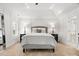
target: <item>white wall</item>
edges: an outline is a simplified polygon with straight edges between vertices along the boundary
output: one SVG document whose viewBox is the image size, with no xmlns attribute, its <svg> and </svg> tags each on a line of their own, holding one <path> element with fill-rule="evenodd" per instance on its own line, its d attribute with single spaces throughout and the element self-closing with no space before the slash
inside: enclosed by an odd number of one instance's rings
<svg viewBox="0 0 79 59">
<path fill-rule="evenodd" d="M 57 19 L 55 19 L 52 17 L 52 18 L 46 19 L 46 18 L 19 18 L 21 20 L 19 21 L 19 28 L 21 29 L 19 30 L 20 33 L 23 33 L 24 32 L 24 26 L 27 27 L 27 30 L 26 33 L 30 33 L 31 32 L 31 28 L 32 26 L 45 26 L 48 27 L 48 31 L 50 33 L 51 31 L 50 31 L 52 26 L 50 23 L 55 23 L 55 26 L 57 27 L 57 23 L 58 21 L 56 21 Z M 56 30 L 57 33 L 58 31 Z M 48 21 L 48 20 L 50 20 Z M 51 21 L 52 20 L 52 22 Z M 57 29 L 57 28 L 56 28 Z"/>
<path fill-rule="evenodd" d="M 59 21 L 60 26 L 59 37 L 63 43 L 67 44 L 76 48 L 77 48 L 78 41 L 77 37 L 77 33 L 76 32 L 77 28 L 76 27 L 77 23 L 75 23 L 76 21 L 77 20 L 72 17 L 77 16 L 74 14 L 78 12 L 77 11 L 75 8 L 75 10 L 67 14 L 65 14 L 65 13 L 60 16 L 59 17 L 60 23 Z"/>
<path fill-rule="evenodd" d="M 5 26 L 5 30 L 6 42 L 6 47 L 9 47 L 16 43 L 18 39 L 18 33 L 17 35 L 13 35 L 13 29 L 12 24 L 14 20 L 16 23 L 16 19 L 17 19 L 12 12 L 12 9 L 6 8 L 5 7 L 3 11 L 4 17 Z"/>
</svg>

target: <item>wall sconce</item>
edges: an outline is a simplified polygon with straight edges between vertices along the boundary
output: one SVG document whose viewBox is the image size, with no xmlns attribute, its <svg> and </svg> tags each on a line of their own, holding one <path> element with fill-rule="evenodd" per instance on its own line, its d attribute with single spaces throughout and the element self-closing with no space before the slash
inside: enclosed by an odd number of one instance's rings
<svg viewBox="0 0 79 59">
<path fill-rule="evenodd" d="M 51 30 L 52 35 L 55 31 L 55 24 L 54 23 L 50 23 L 51 29 Z"/>
</svg>

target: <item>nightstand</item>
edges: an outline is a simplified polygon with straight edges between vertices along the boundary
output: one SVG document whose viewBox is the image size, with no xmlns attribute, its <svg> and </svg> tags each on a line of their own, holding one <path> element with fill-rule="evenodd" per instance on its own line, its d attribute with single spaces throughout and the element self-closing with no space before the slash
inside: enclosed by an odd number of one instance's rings
<svg viewBox="0 0 79 59">
<path fill-rule="evenodd" d="M 22 40 L 22 36 L 27 35 L 25 34 L 20 34 L 20 43 Z"/>
<path fill-rule="evenodd" d="M 58 43 L 58 34 L 52 34 L 50 35 L 54 36 L 55 39 Z"/>
</svg>

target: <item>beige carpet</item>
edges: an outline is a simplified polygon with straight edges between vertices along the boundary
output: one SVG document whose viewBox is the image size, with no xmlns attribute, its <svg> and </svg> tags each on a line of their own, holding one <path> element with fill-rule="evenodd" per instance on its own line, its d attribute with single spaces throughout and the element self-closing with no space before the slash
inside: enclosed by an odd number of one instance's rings
<svg viewBox="0 0 79 59">
<path fill-rule="evenodd" d="M 21 43 L 18 43 L 14 45 L 13 46 L 8 48 L 5 50 L 1 50 L 0 53 L 1 56 L 78 56 L 79 55 L 79 51 L 74 48 L 71 47 L 63 44 L 58 43 L 57 48 L 54 54 L 52 50 L 30 50 L 25 53 L 23 53 L 22 48 L 20 44 Z"/>
</svg>

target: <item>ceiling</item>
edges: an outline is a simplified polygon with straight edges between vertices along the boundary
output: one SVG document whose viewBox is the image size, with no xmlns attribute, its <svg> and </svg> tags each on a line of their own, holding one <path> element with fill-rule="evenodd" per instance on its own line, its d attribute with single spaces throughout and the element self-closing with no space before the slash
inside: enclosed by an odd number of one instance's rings
<svg viewBox="0 0 79 59">
<path fill-rule="evenodd" d="M 69 13 L 74 10 L 78 8 L 79 6 L 79 4 L 75 3 L 38 3 L 38 5 L 35 5 L 35 3 L 0 3 L 0 9 L 7 8 L 11 10 L 16 16 L 24 18 L 22 17 L 38 17 L 36 18 L 41 17 L 41 18 L 45 17 L 43 18 L 49 17 L 47 18 L 52 18 L 52 15 L 54 19 L 56 16 Z"/>
</svg>

